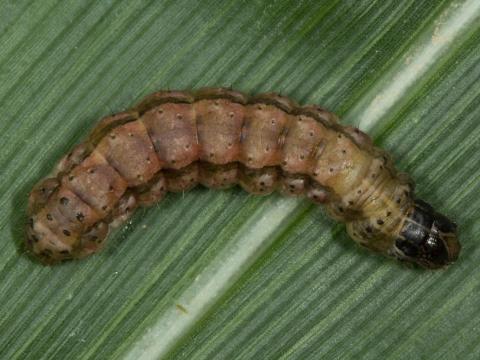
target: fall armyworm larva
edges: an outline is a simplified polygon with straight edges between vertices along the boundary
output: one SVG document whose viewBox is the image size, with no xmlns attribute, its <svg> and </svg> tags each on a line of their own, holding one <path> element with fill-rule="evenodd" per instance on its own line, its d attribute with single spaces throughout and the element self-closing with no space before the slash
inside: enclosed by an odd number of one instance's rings
<svg viewBox="0 0 480 360">
<path fill-rule="evenodd" d="M 152 94 L 132 109 L 102 119 L 85 142 L 78 145 L 58 163 L 53 175 L 39 182 L 30 193 L 28 210 L 27 247 L 44 262 L 50 264 L 65 260 L 82 258 L 96 252 L 103 247 L 110 227 L 124 222 L 137 207 L 151 205 L 161 200 L 167 192 L 187 191 L 199 183 L 209 188 L 221 189 L 238 185 L 251 194 L 265 195 L 277 190 L 288 196 L 306 196 L 315 203 L 324 204 L 332 217 L 345 223 L 349 234 L 355 242 L 376 252 L 430 268 L 443 267 L 457 259 L 460 249 L 456 234 L 456 225 L 423 201 L 414 197 L 413 183 L 407 175 L 396 171 L 388 154 L 373 145 L 369 137 L 356 128 L 341 125 L 335 115 L 318 106 L 300 106 L 291 100 L 274 93 L 262 94 L 251 97 L 239 92 L 221 88 L 210 89 L 193 92 L 163 91 Z"/>
</svg>

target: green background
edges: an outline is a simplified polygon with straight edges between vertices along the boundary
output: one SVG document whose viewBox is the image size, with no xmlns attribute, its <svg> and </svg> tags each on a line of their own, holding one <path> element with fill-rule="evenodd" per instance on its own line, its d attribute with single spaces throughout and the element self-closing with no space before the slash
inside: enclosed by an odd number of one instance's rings
<svg viewBox="0 0 480 360">
<path fill-rule="evenodd" d="M 67 1 L 61 0 L 1 1 L 0 9 L 0 359 L 108 359 L 112 358 L 231 359 L 429 359 L 480 358 L 480 248 L 479 243 L 480 167 L 480 4 L 477 0 L 451 1 L 380 0 L 302 1 Z M 139 211 L 131 221 L 112 235 L 105 251 L 86 260 L 48 268 L 31 261 L 22 250 L 27 194 L 34 183 L 48 174 L 60 157 L 83 138 L 100 117 L 127 108 L 157 89 L 193 89 L 205 86 L 229 86 L 251 94 L 274 90 L 303 103 L 318 103 L 339 114 L 345 123 L 358 125 L 372 135 L 376 144 L 391 152 L 399 168 L 410 173 L 416 181 L 418 194 L 458 222 L 463 249 L 458 263 L 443 272 L 413 269 L 364 251 L 348 239 L 343 227 L 326 218 L 323 210 L 304 200 L 286 200 L 276 195 L 265 198 L 253 197 L 237 189 L 220 192 L 199 188 L 184 194 L 171 194 L 154 208 Z"/>
</svg>

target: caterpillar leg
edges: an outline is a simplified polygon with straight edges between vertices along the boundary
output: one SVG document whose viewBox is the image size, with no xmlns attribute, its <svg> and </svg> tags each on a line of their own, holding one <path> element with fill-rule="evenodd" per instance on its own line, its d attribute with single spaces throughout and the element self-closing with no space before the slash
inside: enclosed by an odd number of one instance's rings
<svg viewBox="0 0 480 360">
<path fill-rule="evenodd" d="M 83 258 L 96 252 L 103 248 L 106 239 L 108 235 L 110 226 L 115 227 L 125 222 L 131 216 L 138 205 L 135 196 L 130 193 L 126 193 L 119 201 L 117 205 L 112 211 L 110 224 L 102 221 L 97 222 L 88 232 L 81 236 L 78 249 L 75 251 L 74 258 Z"/>
<path fill-rule="evenodd" d="M 329 203 L 332 199 L 331 198 L 331 194 L 326 188 L 315 182 L 311 182 L 308 187 L 307 192 L 306 194 L 309 199 L 315 203 L 320 204 L 325 204 Z"/>
<path fill-rule="evenodd" d="M 137 200 L 134 194 L 127 192 L 119 201 L 116 206 L 113 210 L 111 216 L 112 221 L 110 223 L 111 226 L 116 227 L 127 221 L 132 215 L 134 211 L 138 206 Z"/>
<path fill-rule="evenodd" d="M 178 192 L 187 191 L 191 189 L 197 185 L 199 181 L 199 168 L 198 163 L 193 163 L 183 168 L 178 170 L 170 169 L 165 170 L 164 174 L 167 185 L 167 190 L 173 192 Z"/>
<path fill-rule="evenodd" d="M 163 199 L 167 191 L 167 183 L 165 178 L 161 172 L 155 178 L 150 181 L 145 191 L 140 190 L 140 191 L 136 196 L 137 205 L 147 207 L 159 202 Z"/>
<path fill-rule="evenodd" d="M 282 176 L 280 190 L 281 193 L 286 196 L 300 196 L 304 195 L 307 190 L 309 184 L 308 177 L 305 175 L 291 174 L 287 173 L 283 173 Z"/>
<path fill-rule="evenodd" d="M 253 169 L 246 167 L 242 167 L 239 176 L 239 183 L 242 188 L 246 191 L 252 194 L 261 195 L 266 195 L 271 193 L 277 189 L 281 176 L 278 168 L 274 167 L 267 167 L 260 169 Z"/>
<path fill-rule="evenodd" d="M 233 186 L 237 184 L 238 180 L 238 175 L 239 171 L 238 167 L 238 163 L 232 163 L 224 165 L 219 165 L 207 163 L 201 163 L 199 171 L 199 182 L 204 186 L 213 189 L 225 189 Z"/>
<path fill-rule="evenodd" d="M 87 232 L 81 236 L 79 246 L 74 255 L 74 258 L 82 258 L 92 254 L 102 249 L 109 232 L 110 226 L 116 227 L 128 220 L 131 216 L 138 205 L 135 195 L 131 193 L 126 193 L 119 201 L 117 205 L 113 210 L 110 218 L 111 220 L 110 224 L 102 221 L 98 222 Z"/>
</svg>

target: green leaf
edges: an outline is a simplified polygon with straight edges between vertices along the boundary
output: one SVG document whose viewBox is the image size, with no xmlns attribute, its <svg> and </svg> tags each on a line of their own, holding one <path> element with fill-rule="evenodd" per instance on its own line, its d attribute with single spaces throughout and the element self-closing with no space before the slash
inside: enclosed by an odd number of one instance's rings
<svg viewBox="0 0 480 360">
<path fill-rule="evenodd" d="M 0 359 L 321 359 L 413 359 L 480 359 L 480 296 L 480 247 L 476 238 L 480 228 L 480 4 L 479 0 L 417 1 L 413 0 L 309 1 L 116 1 L 0 0 L 0 227 Z M 458 263 L 443 271 L 412 269 L 362 250 L 349 240 L 343 227 L 326 218 L 323 210 L 304 200 L 253 197 L 237 189 L 221 192 L 200 188 L 184 194 L 171 194 L 154 208 L 140 210 L 133 220 L 112 235 L 105 251 L 89 259 L 48 268 L 31 261 L 22 250 L 27 195 L 34 183 L 48 174 L 60 157 L 83 138 L 100 117 L 130 107 L 147 94 L 159 89 L 192 89 L 206 86 L 228 86 L 250 93 L 278 91 L 302 103 L 318 103 L 372 134 L 376 143 L 392 153 L 399 168 L 410 173 L 417 182 L 417 193 L 457 221 L 463 249 Z"/>
</svg>

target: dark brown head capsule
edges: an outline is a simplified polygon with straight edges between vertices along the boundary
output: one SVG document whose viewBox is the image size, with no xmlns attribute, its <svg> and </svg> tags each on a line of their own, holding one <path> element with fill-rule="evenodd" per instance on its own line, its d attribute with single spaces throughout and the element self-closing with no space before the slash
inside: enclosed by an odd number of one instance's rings
<svg viewBox="0 0 480 360">
<path fill-rule="evenodd" d="M 460 247 L 456 234 L 456 224 L 451 221 L 441 214 L 437 212 L 428 204 L 422 200 L 416 199 L 413 210 L 405 220 L 399 235 L 395 242 L 395 256 L 402 260 L 415 263 L 424 267 L 433 269 L 440 268 L 452 263 L 458 258 Z"/>
</svg>

